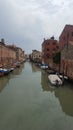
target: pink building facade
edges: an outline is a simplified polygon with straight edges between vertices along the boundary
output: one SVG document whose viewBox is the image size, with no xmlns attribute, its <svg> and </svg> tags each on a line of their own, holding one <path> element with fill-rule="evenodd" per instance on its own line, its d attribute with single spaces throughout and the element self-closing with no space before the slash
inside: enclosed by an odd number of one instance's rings
<svg viewBox="0 0 73 130">
<path fill-rule="evenodd" d="M 51 62 L 51 59 L 53 59 L 53 57 L 58 50 L 59 50 L 59 46 L 58 41 L 53 38 L 52 38 L 45 40 L 45 38 L 42 44 L 42 58 L 43 62 L 47 63 L 49 59 Z"/>
<path fill-rule="evenodd" d="M 10 67 L 13 63 L 18 62 L 23 62 L 25 60 L 25 56 L 24 51 L 20 48 L 13 45 L 7 45 L 3 42 L 1 40 L 0 45 L 0 67 L 4 67 L 5 68 Z"/>
<path fill-rule="evenodd" d="M 72 41 L 73 41 L 73 25 L 66 25 L 63 30 L 59 38 L 60 49 L 62 50 L 65 45 Z"/>
<path fill-rule="evenodd" d="M 10 64 L 12 64 L 15 59 L 16 61 L 16 54 L 14 50 L 13 52 L 13 50 L 8 48 L 5 44 L 0 42 L 0 66 L 5 67 L 6 67 Z"/>
</svg>

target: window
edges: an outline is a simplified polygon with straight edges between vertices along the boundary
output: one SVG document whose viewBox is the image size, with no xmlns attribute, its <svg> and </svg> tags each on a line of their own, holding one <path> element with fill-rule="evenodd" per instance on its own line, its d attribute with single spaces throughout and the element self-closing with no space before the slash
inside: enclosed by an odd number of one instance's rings
<svg viewBox="0 0 73 130">
<path fill-rule="evenodd" d="M 45 44 L 49 45 L 51 43 L 48 42 Z"/>
<path fill-rule="evenodd" d="M 57 49 L 59 49 L 59 46 L 56 46 Z"/>
<path fill-rule="evenodd" d="M 72 31 L 72 35 L 73 37 L 73 33 Z"/>
<path fill-rule="evenodd" d="M 53 45 L 56 45 L 56 42 L 53 42 Z"/>
<path fill-rule="evenodd" d="M 53 52 L 56 51 L 55 47 L 54 49 L 53 47 Z"/>
<path fill-rule="evenodd" d="M 51 43 L 48 42 L 47 44 L 49 45 Z"/>
<path fill-rule="evenodd" d="M 47 48 L 47 51 L 49 51 L 49 48 Z"/>
</svg>

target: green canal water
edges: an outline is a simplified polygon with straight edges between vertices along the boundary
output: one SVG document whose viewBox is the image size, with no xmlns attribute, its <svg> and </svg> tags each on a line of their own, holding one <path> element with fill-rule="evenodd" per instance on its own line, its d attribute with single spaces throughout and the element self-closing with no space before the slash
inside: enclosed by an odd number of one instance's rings
<svg viewBox="0 0 73 130">
<path fill-rule="evenodd" d="M 47 73 L 29 62 L 25 62 L 25 63 L 21 65 L 21 67 L 16 69 L 6 77 L 0 78 L 0 130 L 73 130 L 73 85 L 69 83 L 67 83 L 61 87 L 57 88 L 51 86 L 49 82 L 48 83 Z"/>
</svg>

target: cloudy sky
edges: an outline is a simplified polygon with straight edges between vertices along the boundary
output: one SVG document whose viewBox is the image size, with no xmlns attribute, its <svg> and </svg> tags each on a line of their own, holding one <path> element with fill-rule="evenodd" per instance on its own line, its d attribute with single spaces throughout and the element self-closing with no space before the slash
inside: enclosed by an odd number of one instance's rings
<svg viewBox="0 0 73 130">
<path fill-rule="evenodd" d="M 26 53 L 31 53 L 33 49 L 41 50 L 41 45 L 43 41 L 44 36 L 46 39 L 49 38 L 54 35 L 57 40 L 63 29 L 66 24 L 72 24 L 73 26 L 73 0 L 0 0 L 0 39 L 3 38 L 5 39 L 6 44 L 16 44 L 16 46 L 18 46 L 24 49 Z"/>
</svg>

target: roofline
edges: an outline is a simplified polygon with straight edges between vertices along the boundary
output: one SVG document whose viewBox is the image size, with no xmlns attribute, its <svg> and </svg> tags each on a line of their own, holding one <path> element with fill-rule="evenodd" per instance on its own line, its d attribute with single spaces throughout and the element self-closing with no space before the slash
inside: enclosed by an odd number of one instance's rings
<svg viewBox="0 0 73 130">
<path fill-rule="evenodd" d="M 73 25 L 67 24 L 66 24 L 63 29 L 59 37 L 60 38 L 62 34 L 67 27 L 73 27 Z"/>
</svg>

